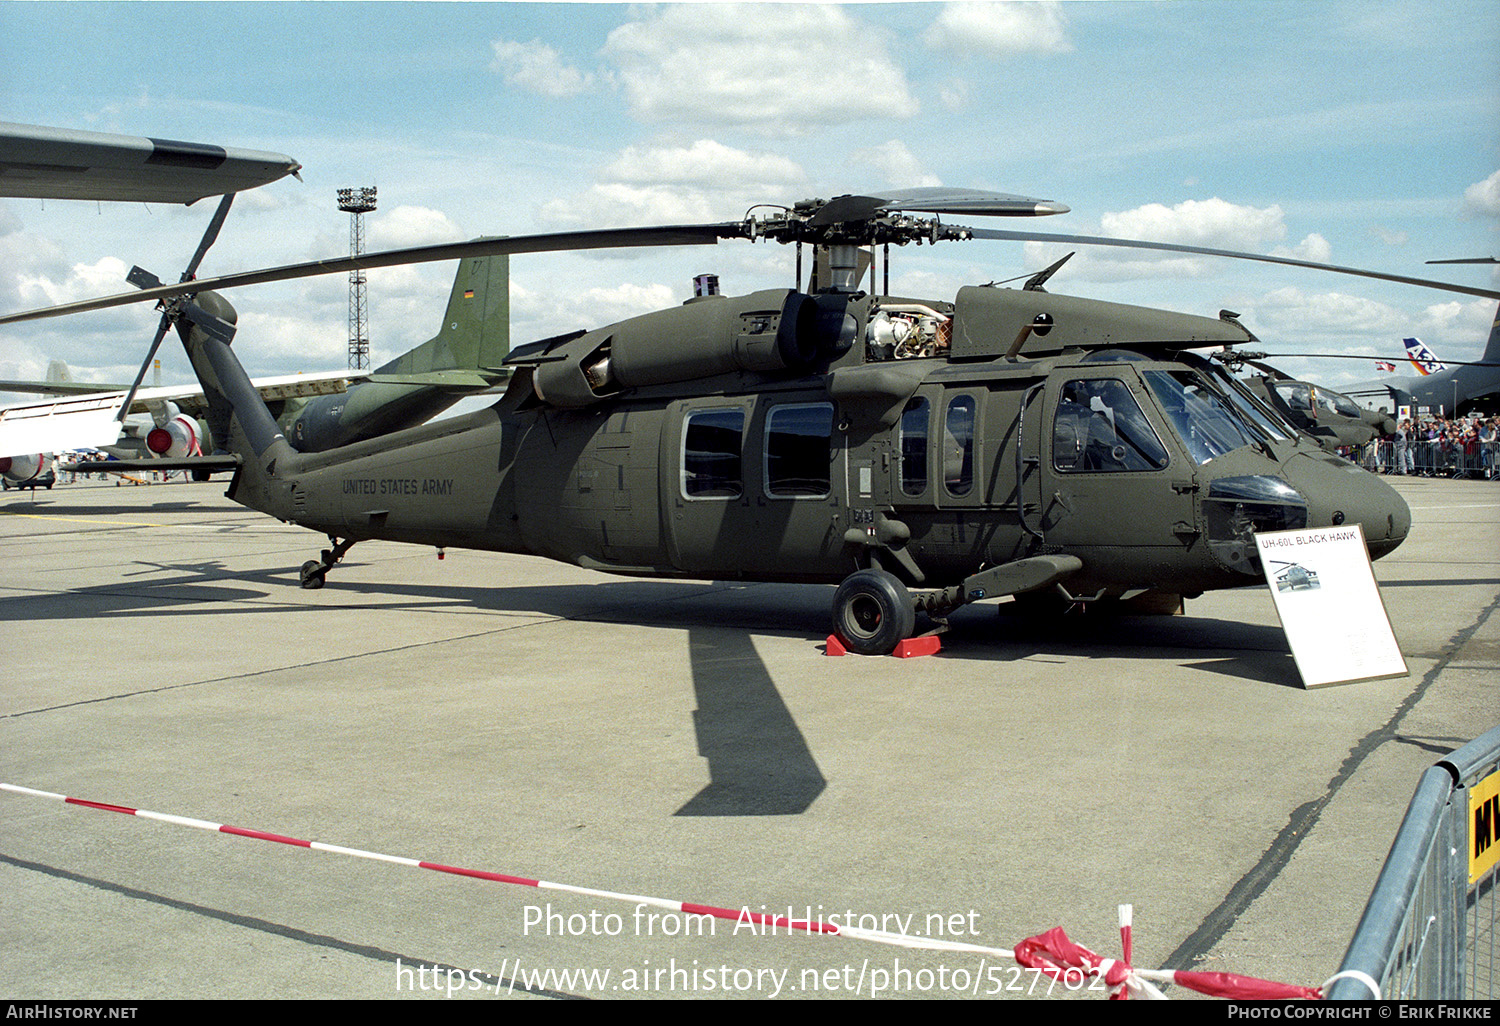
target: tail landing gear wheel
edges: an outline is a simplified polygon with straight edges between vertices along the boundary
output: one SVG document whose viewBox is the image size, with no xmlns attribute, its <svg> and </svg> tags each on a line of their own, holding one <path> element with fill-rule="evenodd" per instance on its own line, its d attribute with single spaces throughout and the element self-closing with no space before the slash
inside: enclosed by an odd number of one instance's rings
<svg viewBox="0 0 1500 1026">
<path fill-rule="evenodd" d="M 891 653 L 899 643 L 912 635 L 915 625 L 915 612 L 909 592 L 897 578 L 884 570 L 869 569 L 859 571 L 846 578 L 836 591 L 833 604 L 834 632 L 847 649 L 860 654 L 883 655 Z"/>
<path fill-rule="evenodd" d="M 310 590 L 321 589 L 325 585 L 326 568 L 318 560 L 309 560 L 303 564 L 300 570 L 300 582 L 302 588 Z"/>
<path fill-rule="evenodd" d="M 309 560 L 301 566 L 299 575 L 302 588 L 312 590 L 322 588 L 326 582 L 326 575 L 344 556 L 355 543 L 353 539 L 338 540 L 335 535 L 328 535 L 329 539 L 334 548 L 321 550 L 321 560 Z"/>
</svg>

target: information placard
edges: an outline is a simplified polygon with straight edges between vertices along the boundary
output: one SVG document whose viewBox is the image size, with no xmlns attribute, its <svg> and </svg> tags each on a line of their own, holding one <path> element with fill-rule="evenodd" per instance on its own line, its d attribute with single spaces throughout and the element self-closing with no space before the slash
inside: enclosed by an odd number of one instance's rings
<svg viewBox="0 0 1500 1026">
<path fill-rule="evenodd" d="M 1403 676 L 1409 672 L 1396 640 L 1378 588 L 1360 526 L 1356 524 L 1336 527 L 1264 533 L 1255 535 L 1262 568 L 1304 686 L 1310 688 L 1339 683 Z"/>
</svg>

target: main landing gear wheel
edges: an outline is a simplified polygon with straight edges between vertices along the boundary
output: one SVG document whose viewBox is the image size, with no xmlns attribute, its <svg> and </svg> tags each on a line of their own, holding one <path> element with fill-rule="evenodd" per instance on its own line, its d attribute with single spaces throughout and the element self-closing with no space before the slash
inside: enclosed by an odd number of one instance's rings
<svg viewBox="0 0 1500 1026">
<path fill-rule="evenodd" d="M 834 596 L 833 609 L 834 632 L 848 650 L 865 655 L 889 655 L 900 642 L 911 636 L 915 627 L 915 612 L 909 591 L 894 575 L 880 569 L 865 569 L 852 574 L 841 583 Z"/>
</svg>

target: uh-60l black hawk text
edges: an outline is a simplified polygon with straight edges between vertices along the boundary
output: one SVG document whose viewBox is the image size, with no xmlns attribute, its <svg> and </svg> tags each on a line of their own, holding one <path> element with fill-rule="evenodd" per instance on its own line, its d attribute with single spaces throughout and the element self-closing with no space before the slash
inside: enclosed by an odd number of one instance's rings
<svg viewBox="0 0 1500 1026">
<path fill-rule="evenodd" d="M 870 257 L 893 244 L 976 238 L 1047 239 L 1120 246 L 1121 240 L 964 228 L 902 212 L 1023 215 L 1066 211 L 1060 204 L 965 190 L 922 190 L 810 202 L 739 222 L 497 238 L 251 272 L 37 312 L 49 314 L 162 298 L 211 402 L 211 430 L 241 462 L 227 494 L 237 502 L 327 535 L 333 546 L 301 568 L 302 586 L 317 588 L 353 544 L 366 539 L 533 554 L 623 575 L 835 584 L 833 630 L 852 651 L 886 653 L 912 633 L 918 612 L 938 617 L 973 600 L 1011 595 L 1046 603 L 1138 599 L 1155 606 L 1261 579 L 1253 532 L 1358 523 L 1373 557 L 1393 551 L 1410 529 L 1409 508 L 1382 480 L 1325 452 L 1241 386 L 1216 362 L 1189 352 L 1253 341 L 1231 313 L 1209 318 L 1051 294 L 1037 276 L 1023 288 L 963 287 L 952 300 L 895 296 L 876 286 Z M 428 260 L 592 248 L 702 244 L 733 237 L 797 243 L 798 287 L 727 298 L 708 289 L 679 307 L 514 348 L 508 391 L 489 409 L 317 452 L 301 452 L 280 431 L 230 348 L 236 313 L 215 288 Z M 1350 272 L 1474 294 L 1496 293 L 1389 275 Z M 812 246 L 811 286 L 802 292 L 802 244 Z M 1150 248 L 1204 252 L 1196 248 L 1132 242 Z"/>
</svg>

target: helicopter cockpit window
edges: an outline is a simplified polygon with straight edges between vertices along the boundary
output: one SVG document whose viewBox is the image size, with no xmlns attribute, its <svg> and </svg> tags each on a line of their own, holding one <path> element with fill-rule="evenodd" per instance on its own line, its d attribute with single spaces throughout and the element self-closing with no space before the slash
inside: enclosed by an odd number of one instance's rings
<svg viewBox="0 0 1500 1026">
<path fill-rule="evenodd" d="M 930 409 L 928 400 L 922 396 L 908 401 L 900 422 L 900 459 L 901 491 L 907 496 L 920 496 L 927 490 L 929 476 L 928 459 L 929 416 Z"/>
<path fill-rule="evenodd" d="M 1137 402 L 1123 383 L 1114 379 L 1069 380 L 1062 388 L 1054 417 L 1053 466 L 1062 472 L 1149 471 L 1165 468 L 1169 461 L 1167 450 L 1148 421 Z"/>
<path fill-rule="evenodd" d="M 1244 419 L 1232 403 L 1203 379 L 1191 372 L 1147 371 L 1144 376 L 1195 461 L 1201 465 L 1218 456 L 1243 446 L 1253 444 L 1258 440 L 1253 428 Z"/>
<path fill-rule="evenodd" d="M 765 454 L 766 494 L 775 497 L 827 497 L 830 493 L 831 446 L 833 407 L 828 403 L 777 406 L 770 411 L 765 428 Z"/>
<path fill-rule="evenodd" d="M 1311 391 L 1308 385 L 1300 382 L 1276 382 L 1271 386 L 1291 410 L 1310 415 L 1314 409 Z"/>
<path fill-rule="evenodd" d="M 974 477 L 974 433 L 976 402 L 972 396 L 963 395 L 955 397 L 949 401 L 944 422 L 944 433 L 943 470 L 945 485 L 949 493 L 955 496 L 966 496 L 972 488 Z"/>
<path fill-rule="evenodd" d="M 742 493 L 741 459 L 744 411 L 737 408 L 694 411 L 687 416 L 683 433 L 682 478 L 683 494 L 689 498 L 738 498 Z"/>
<path fill-rule="evenodd" d="M 1351 400 L 1342 394 L 1324 389 L 1316 389 L 1317 401 L 1321 409 L 1343 417 L 1357 419 L 1361 418 L 1361 412 L 1358 406 Z"/>
</svg>

